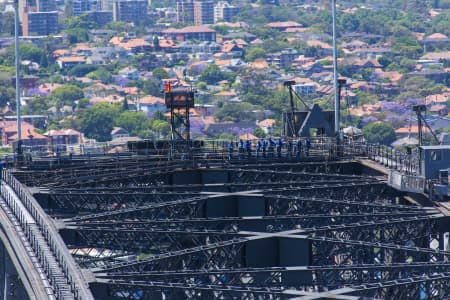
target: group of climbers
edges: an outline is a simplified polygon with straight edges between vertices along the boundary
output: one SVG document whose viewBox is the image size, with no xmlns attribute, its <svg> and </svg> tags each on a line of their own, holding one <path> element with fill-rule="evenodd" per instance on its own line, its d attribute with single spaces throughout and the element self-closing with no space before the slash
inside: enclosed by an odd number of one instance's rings
<svg viewBox="0 0 450 300">
<path fill-rule="evenodd" d="M 308 156 L 311 148 L 311 142 L 309 138 L 304 141 L 305 145 L 304 146 L 301 139 L 293 140 L 290 139 L 285 141 L 281 138 L 274 140 L 270 137 L 266 140 L 262 138 L 256 141 L 254 146 L 250 140 L 245 140 L 240 139 L 236 144 L 232 141 L 229 142 L 228 147 L 228 152 L 230 161 L 234 158 L 235 146 L 238 148 L 237 157 L 239 159 L 251 159 L 254 151 L 256 159 L 274 159 L 275 155 L 280 160 L 283 156 L 283 151 L 286 158 L 291 159 L 293 158 L 293 154 L 295 153 L 295 158 L 298 159 L 303 155 Z"/>
</svg>

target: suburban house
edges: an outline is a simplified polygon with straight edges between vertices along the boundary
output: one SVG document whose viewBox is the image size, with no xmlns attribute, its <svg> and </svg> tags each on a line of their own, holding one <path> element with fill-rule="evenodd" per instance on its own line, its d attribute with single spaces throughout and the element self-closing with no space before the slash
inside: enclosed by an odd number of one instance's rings
<svg viewBox="0 0 450 300">
<path fill-rule="evenodd" d="M 207 27 L 203 26 L 189 26 L 179 29 L 171 28 L 161 31 L 163 35 L 173 40 L 180 41 L 192 40 L 209 41 L 216 42 L 216 31 Z"/>
<path fill-rule="evenodd" d="M 164 99 L 159 97 L 149 96 L 145 96 L 147 97 L 140 98 L 139 101 L 139 109 L 144 112 L 149 116 L 152 116 L 155 112 L 159 111 L 160 112 L 165 112 L 167 111 Z"/>
<path fill-rule="evenodd" d="M 67 150 L 67 145 L 75 145 L 81 143 L 81 133 L 73 129 L 63 129 L 59 130 L 50 130 L 43 134 L 49 139 L 51 149 L 54 152 L 63 152 Z"/>
<path fill-rule="evenodd" d="M 114 127 L 111 132 L 111 138 L 114 139 L 126 137 L 128 137 L 130 136 L 129 132 L 122 128 L 118 127 Z"/>
<path fill-rule="evenodd" d="M 77 65 L 79 65 L 86 64 L 86 60 L 84 57 L 78 56 L 68 56 L 66 57 L 59 57 L 57 60 L 57 62 L 60 68 L 65 69 L 71 68 Z"/>
</svg>

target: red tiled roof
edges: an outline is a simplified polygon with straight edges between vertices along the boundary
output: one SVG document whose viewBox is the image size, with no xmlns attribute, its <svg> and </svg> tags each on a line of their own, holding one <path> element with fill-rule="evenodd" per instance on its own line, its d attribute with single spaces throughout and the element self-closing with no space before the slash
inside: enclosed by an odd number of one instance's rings
<svg viewBox="0 0 450 300">
<path fill-rule="evenodd" d="M 142 104 L 153 105 L 158 103 L 163 104 L 165 103 L 164 99 L 159 97 L 150 96 L 146 96 L 144 97 L 139 99 L 139 103 Z"/>
<path fill-rule="evenodd" d="M 61 57 L 57 59 L 58 61 L 63 62 L 85 62 L 85 58 L 84 57 L 76 56 L 71 56 L 69 57 Z"/>
</svg>

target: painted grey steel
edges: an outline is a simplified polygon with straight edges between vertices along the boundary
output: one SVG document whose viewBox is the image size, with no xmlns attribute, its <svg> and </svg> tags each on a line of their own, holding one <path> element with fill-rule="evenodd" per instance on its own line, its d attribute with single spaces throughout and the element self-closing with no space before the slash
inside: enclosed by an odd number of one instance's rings
<svg viewBox="0 0 450 300">
<path fill-rule="evenodd" d="M 20 32 L 19 23 L 19 0 L 14 0 L 15 20 L 15 62 L 16 80 L 15 84 L 16 92 L 16 99 L 17 121 L 17 134 L 18 136 L 17 141 L 17 145 L 19 154 L 21 150 L 22 137 L 21 122 L 21 102 L 20 98 L 21 94 L 20 85 L 20 66 L 19 43 L 19 30 Z"/>
<path fill-rule="evenodd" d="M 89 285 L 95 299 L 240 299 L 270 298 L 279 299 L 355 299 L 359 298 L 404 299 L 420 298 L 441 299 L 450 296 L 450 273 L 448 243 L 449 217 L 430 202 L 428 208 L 409 201 L 405 194 L 390 187 L 379 175 L 367 175 L 372 172 L 353 160 L 338 160 L 315 149 L 314 155 L 296 160 L 284 155 L 282 159 L 219 159 L 221 150 L 187 161 L 162 161 L 151 156 L 80 157 L 70 160 L 41 159 L 13 172 L 7 180 L 20 197 L 34 219 L 52 220 L 59 233 L 47 231 L 44 222 L 40 228 L 48 240 L 60 236 L 78 265 L 85 270 L 80 280 Z M 354 151 L 345 148 L 343 153 L 350 156 L 372 155 L 379 158 L 381 151 L 366 146 Z M 402 169 L 402 164 L 391 150 L 380 160 L 392 167 Z M 32 191 L 33 202 L 24 189 Z M 54 259 L 65 258 L 60 251 Z M 72 274 L 73 269 L 68 268 L 65 274 Z"/>
</svg>

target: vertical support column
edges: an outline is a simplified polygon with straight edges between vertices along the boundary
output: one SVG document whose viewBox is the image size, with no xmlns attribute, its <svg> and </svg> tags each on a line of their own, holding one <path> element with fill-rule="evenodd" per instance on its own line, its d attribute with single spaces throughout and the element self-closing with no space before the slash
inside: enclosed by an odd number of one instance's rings
<svg viewBox="0 0 450 300">
<path fill-rule="evenodd" d="M 17 142 L 17 151 L 19 162 L 23 161 L 22 160 L 22 141 L 21 118 L 21 111 L 20 88 L 20 68 L 19 45 L 19 0 L 14 0 L 15 18 L 15 57 L 16 79 L 16 103 L 17 109 L 16 107 L 17 113 L 17 133 L 18 137 Z"/>
<path fill-rule="evenodd" d="M 2 244 L 4 243 L 0 243 L 0 281 L 1 285 L 0 292 L 0 299 L 5 299 L 5 290 L 6 292 L 5 283 L 6 279 L 5 260 L 6 254 L 4 245 Z"/>
<path fill-rule="evenodd" d="M 337 40 L 336 33 L 337 29 L 336 28 L 336 0 L 332 0 L 333 30 L 333 68 L 334 76 L 333 83 L 335 95 L 335 130 L 335 134 L 338 142 L 339 141 L 340 117 L 340 107 L 338 86 L 338 82 L 337 59 L 337 51 L 336 38 Z"/>
</svg>

